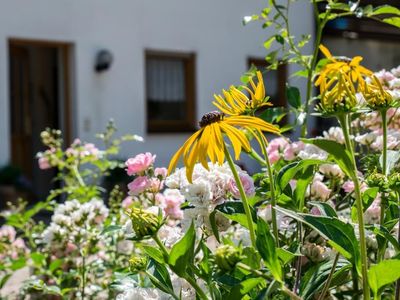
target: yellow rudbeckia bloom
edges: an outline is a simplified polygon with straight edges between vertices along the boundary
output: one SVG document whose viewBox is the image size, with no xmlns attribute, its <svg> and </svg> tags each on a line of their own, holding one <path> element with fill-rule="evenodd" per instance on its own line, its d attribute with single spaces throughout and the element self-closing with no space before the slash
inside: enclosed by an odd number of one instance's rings
<svg viewBox="0 0 400 300">
<path fill-rule="evenodd" d="M 341 58 L 333 57 L 330 51 L 324 46 L 320 44 L 320 49 L 321 51 L 329 61 L 321 70 L 315 83 L 316 86 L 320 86 L 321 92 L 322 93 L 328 88 L 327 83 L 332 79 L 337 78 L 341 74 L 345 74 L 346 76 L 357 91 L 361 91 L 365 85 L 365 81 L 363 76 L 371 76 L 373 72 L 359 64 L 364 59 L 360 56 L 356 56 L 351 59 L 345 58 Z M 358 83 L 357 88 L 354 84 Z"/>
<path fill-rule="evenodd" d="M 242 150 L 249 153 L 251 149 L 250 143 L 244 132 L 242 132 L 239 128 L 247 129 L 250 133 L 263 132 L 279 133 L 279 129 L 273 125 L 255 117 L 249 116 L 225 116 L 225 114 L 218 111 L 213 111 L 203 116 L 199 124 L 201 128 L 189 138 L 175 154 L 171 160 L 168 170 L 169 174 L 175 169 L 180 158 L 183 157 L 184 166 L 186 167 L 186 175 L 189 181 L 192 182 L 192 174 L 196 163 L 199 162 L 208 170 L 207 156 L 213 164 L 217 162 L 221 165 L 224 163 L 226 147 L 224 139 L 224 135 L 228 137 L 234 150 L 235 160 L 239 159 Z"/>
<path fill-rule="evenodd" d="M 253 81 L 252 77 L 249 81 L 252 88 L 246 86 L 242 87 L 249 93 L 250 98 L 240 90 L 232 85 L 228 91 L 222 90 L 223 96 L 219 95 L 214 95 L 215 101 L 213 103 L 216 107 L 224 113 L 228 115 L 241 115 L 248 114 L 252 113 L 261 107 L 272 105 L 268 101 L 269 97 L 266 97 L 264 84 L 262 74 L 260 71 L 256 71 L 257 80 L 257 84 Z"/>
</svg>

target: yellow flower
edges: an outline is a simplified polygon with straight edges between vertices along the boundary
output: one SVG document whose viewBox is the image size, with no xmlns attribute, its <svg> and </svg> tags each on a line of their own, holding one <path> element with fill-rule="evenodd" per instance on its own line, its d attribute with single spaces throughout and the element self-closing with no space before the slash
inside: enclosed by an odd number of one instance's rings
<svg viewBox="0 0 400 300">
<path fill-rule="evenodd" d="M 319 105 L 317 105 L 317 110 L 327 114 L 332 114 L 340 112 L 348 112 L 353 110 L 357 105 L 356 91 L 355 90 L 353 84 L 351 84 L 347 74 L 340 73 L 337 78 L 332 79 L 326 83 L 326 88 L 322 91 L 321 96 L 321 100 Z"/>
<path fill-rule="evenodd" d="M 331 80 L 336 78 L 337 79 L 340 74 L 345 74 L 349 82 L 354 86 L 357 91 L 361 91 L 365 85 L 365 81 L 363 76 L 370 76 L 374 73 L 368 69 L 360 65 L 360 62 L 364 59 L 360 56 L 355 56 L 354 58 L 350 59 L 344 57 L 338 58 L 333 57 L 329 50 L 324 46 L 320 44 L 320 49 L 323 54 L 328 58 L 329 62 L 324 66 L 320 72 L 318 77 L 315 83 L 316 86 L 320 86 L 321 92 L 322 93 L 328 88 L 327 83 Z M 357 82 L 359 85 L 355 86 Z"/>
<path fill-rule="evenodd" d="M 279 133 L 279 129 L 273 125 L 255 117 L 249 116 L 226 116 L 222 113 L 218 111 L 214 111 L 204 115 L 199 123 L 201 128 L 189 138 L 175 154 L 171 160 L 168 170 L 170 174 L 175 169 L 180 158 L 183 157 L 183 161 L 186 168 L 186 176 L 191 183 L 193 170 L 196 163 L 200 162 L 204 168 L 208 169 L 207 157 L 214 163 L 223 164 L 225 157 L 225 148 L 224 133 L 231 142 L 235 155 L 235 159 L 239 159 L 241 151 L 250 152 L 251 150 L 250 142 L 244 133 L 236 127 L 246 129 L 258 139 L 254 132 L 261 133 L 262 131 L 274 133 Z"/>
<path fill-rule="evenodd" d="M 393 102 L 393 98 L 391 94 L 383 88 L 381 83 L 378 78 L 374 75 L 372 77 L 372 83 L 368 84 L 366 84 L 363 94 L 368 106 L 373 109 L 385 108 L 389 108 Z"/>
<path fill-rule="evenodd" d="M 261 107 L 272 105 L 268 101 L 269 98 L 265 96 L 265 89 L 262 74 L 259 70 L 256 73 L 258 81 L 256 85 L 253 80 L 254 79 L 250 79 L 251 90 L 247 85 L 243 87 L 249 94 L 250 98 L 236 87 L 232 86 L 230 87 L 229 91 L 223 90 L 223 97 L 220 95 L 214 95 L 215 100 L 213 104 L 224 113 L 228 115 L 240 115 L 252 113 Z"/>
</svg>

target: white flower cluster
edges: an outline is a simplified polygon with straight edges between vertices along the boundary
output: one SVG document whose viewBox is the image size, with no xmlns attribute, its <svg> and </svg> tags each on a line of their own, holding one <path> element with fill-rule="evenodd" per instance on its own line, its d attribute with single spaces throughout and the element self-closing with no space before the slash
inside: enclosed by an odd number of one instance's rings
<svg viewBox="0 0 400 300">
<path fill-rule="evenodd" d="M 184 216 L 182 223 L 185 228 L 193 219 L 198 227 L 204 225 L 209 228 L 209 216 L 216 206 L 223 203 L 227 200 L 233 198 L 239 199 L 238 191 L 231 171 L 227 162 L 222 165 L 208 163 L 209 170 L 205 169 L 201 164 L 196 164 L 194 169 L 192 183 L 189 183 L 186 177 L 186 168 L 178 169 L 170 176 L 166 179 L 165 183 L 169 188 L 179 190 L 191 207 L 184 210 Z M 246 194 L 250 196 L 254 194 L 255 190 L 253 181 L 247 173 L 236 166 Z"/>
<path fill-rule="evenodd" d="M 108 214 L 108 209 L 101 200 L 93 199 L 92 200 L 83 204 L 76 200 L 71 200 L 59 205 L 55 210 L 50 225 L 46 228 L 42 234 L 42 242 L 48 247 L 52 249 L 63 250 L 71 252 L 76 249 L 76 245 L 79 245 L 80 243 L 89 241 L 97 236 L 101 229 L 103 221 L 104 221 Z"/>
</svg>

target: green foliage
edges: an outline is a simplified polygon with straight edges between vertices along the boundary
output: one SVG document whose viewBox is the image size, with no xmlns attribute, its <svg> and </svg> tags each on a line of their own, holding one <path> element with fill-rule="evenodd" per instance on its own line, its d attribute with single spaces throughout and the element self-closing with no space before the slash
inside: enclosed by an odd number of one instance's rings
<svg viewBox="0 0 400 300">
<path fill-rule="evenodd" d="M 276 243 L 267 223 L 261 219 L 258 219 L 257 226 L 257 232 L 256 245 L 259 252 L 264 261 L 265 264 L 272 274 L 277 281 L 282 282 L 283 278 L 282 268 L 279 261 L 278 256 L 276 249 Z"/>
<path fill-rule="evenodd" d="M 195 233 L 194 224 L 192 223 L 188 230 L 182 239 L 175 244 L 172 248 L 169 257 L 168 263 L 170 267 L 177 275 L 181 276 L 185 276 L 188 265 L 192 263 L 194 257 L 195 237 Z"/>
<path fill-rule="evenodd" d="M 377 296 L 381 288 L 399 279 L 400 277 L 400 260 L 393 259 L 391 260 L 385 260 L 376 265 L 371 266 L 368 272 L 369 277 L 369 284 L 375 296 Z"/>
</svg>

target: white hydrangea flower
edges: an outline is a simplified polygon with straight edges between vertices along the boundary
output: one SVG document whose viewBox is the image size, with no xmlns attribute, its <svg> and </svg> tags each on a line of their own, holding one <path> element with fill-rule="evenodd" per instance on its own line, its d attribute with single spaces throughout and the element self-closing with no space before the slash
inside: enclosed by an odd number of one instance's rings
<svg viewBox="0 0 400 300">
<path fill-rule="evenodd" d="M 328 157 L 328 153 L 324 151 L 316 146 L 311 144 L 306 144 L 303 150 L 299 152 L 298 156 L 302 159 L 307 159 L 326 160 Z"/>
</svg>

